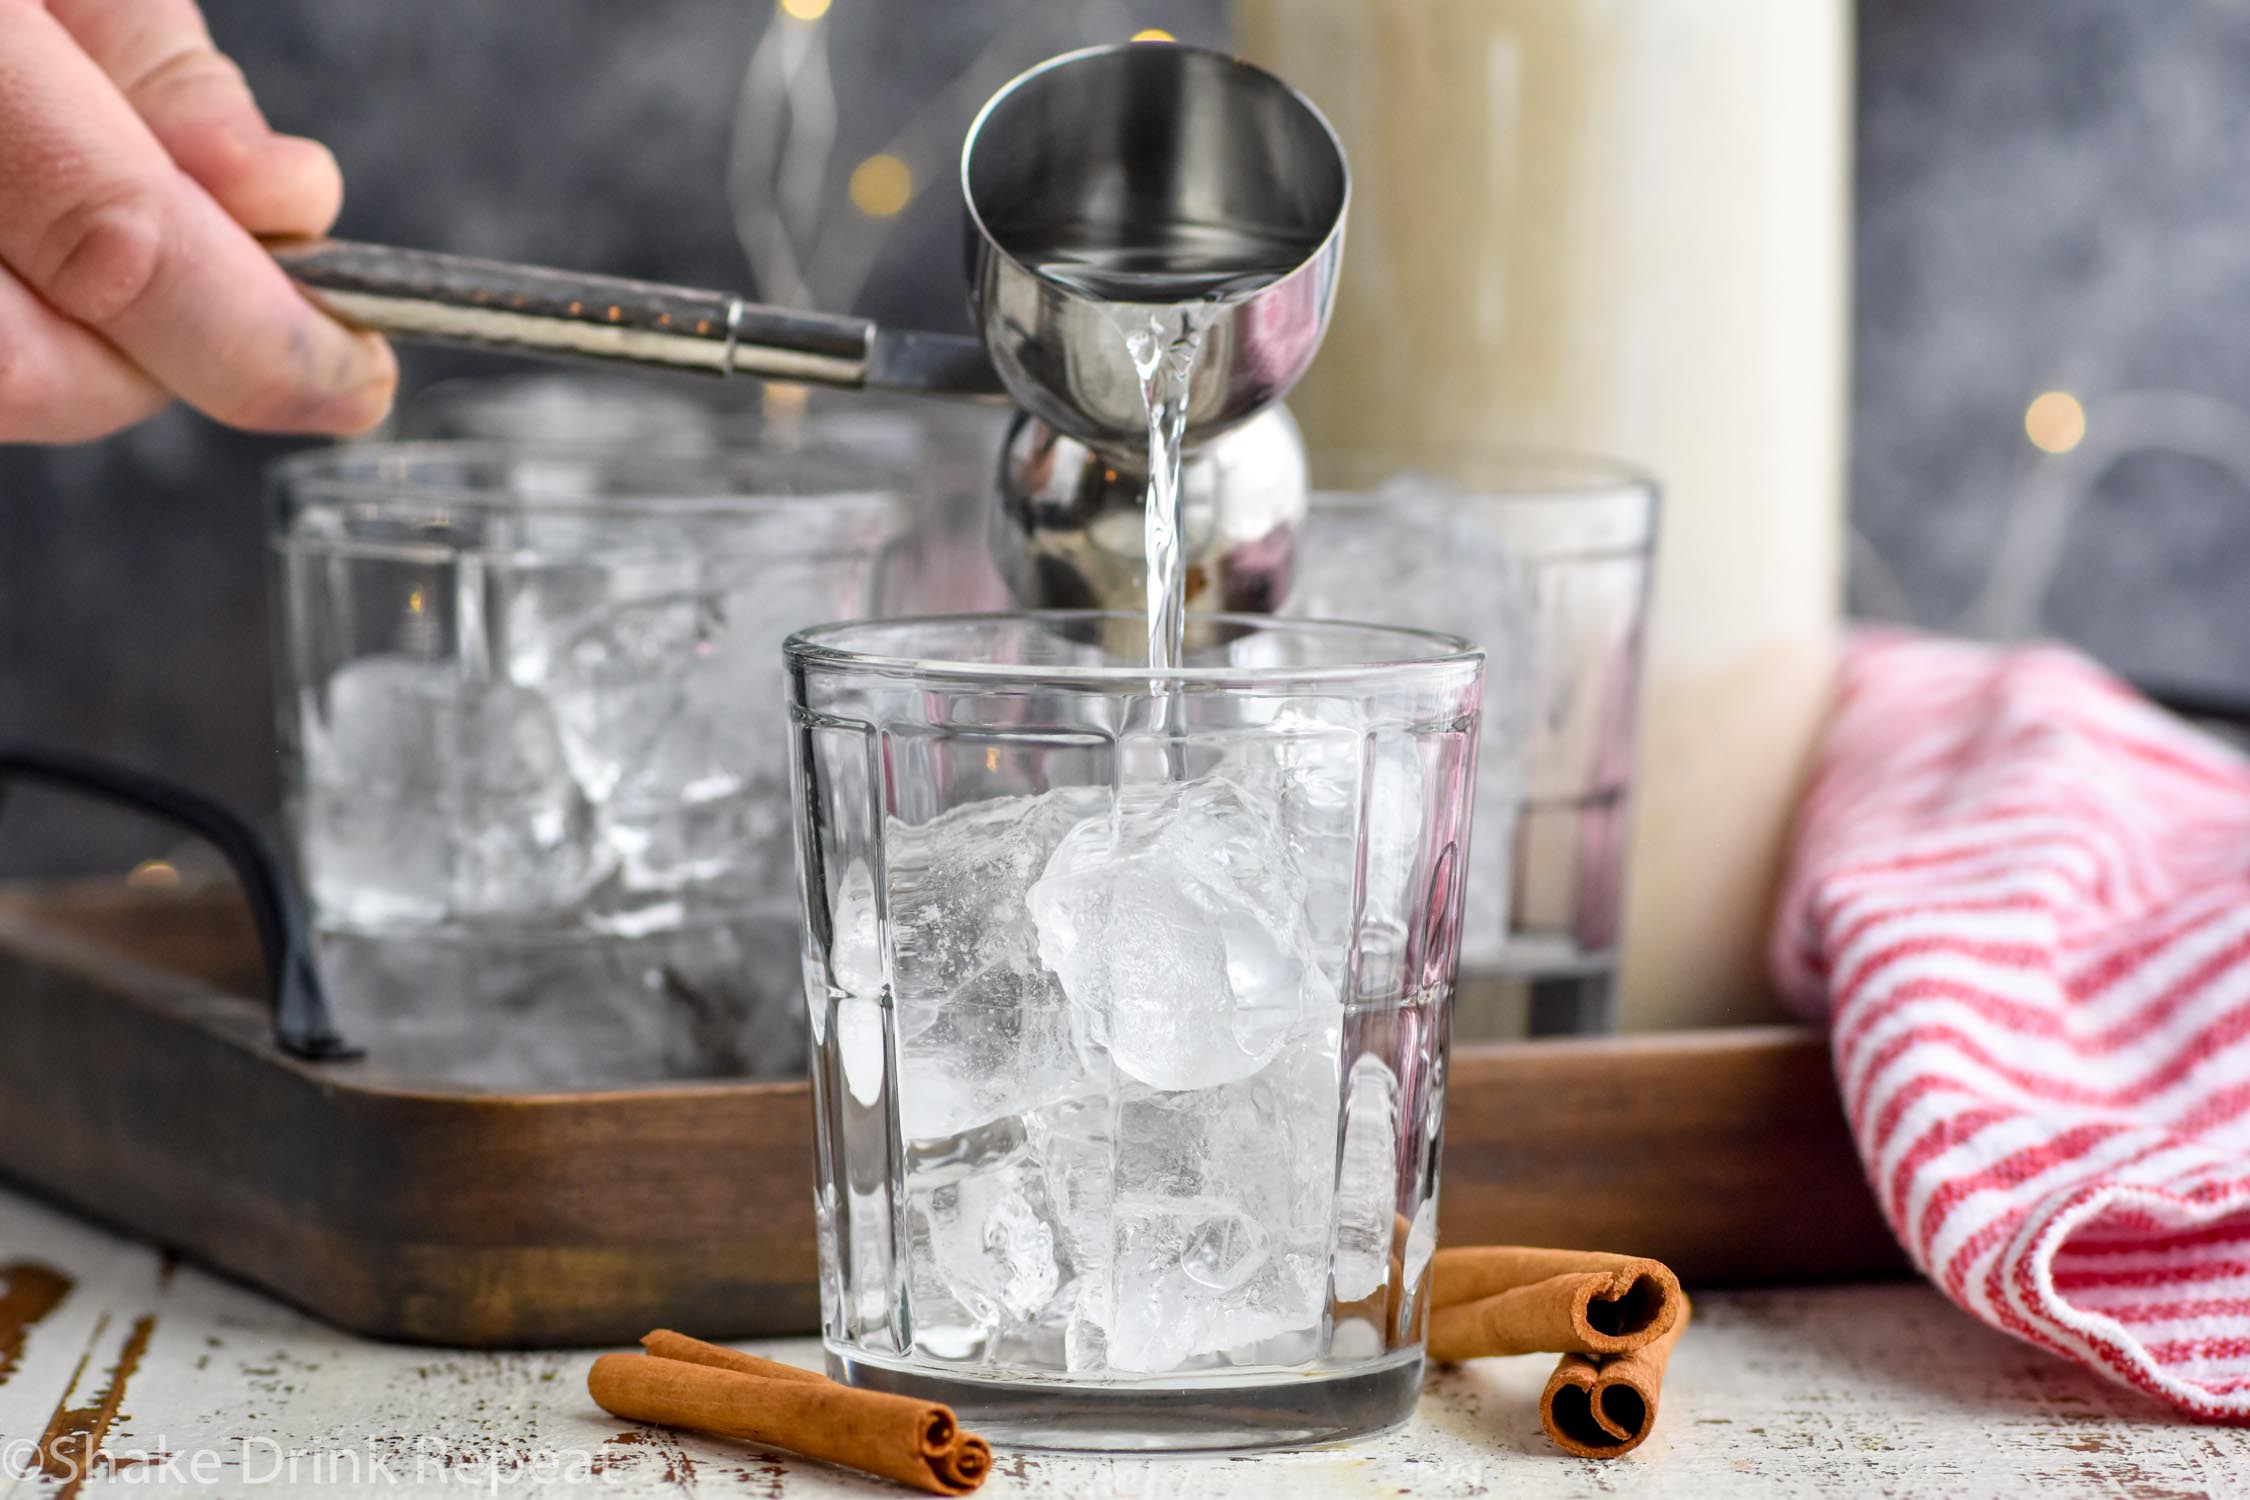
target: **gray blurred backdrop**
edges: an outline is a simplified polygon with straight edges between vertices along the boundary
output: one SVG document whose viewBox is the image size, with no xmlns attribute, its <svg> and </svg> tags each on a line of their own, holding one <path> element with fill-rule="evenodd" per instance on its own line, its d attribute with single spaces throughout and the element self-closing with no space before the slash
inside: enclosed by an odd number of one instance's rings
<svg viewBox="0 0 2250 1500">
<path fill-rule="evenodd" d="M 1867 0 L 1860 12 L 1852 594 L 1859 613 L 2002 636 L 2051 631 L 2147 681 L 2250 695 L 2250 385 L 2250 8 L 2234 0 Z M 823 59 L 760 43 L 774 14 L 770 0 L 389 0 L 383 5 L 204 0 L 215 35 L 242 63 L 278 126 L 323 137 L 337 150 L 350 187 L 341 234 L 719 286 L 750 282 L 726 186 L 733 158 L 739 190 L 789 190 L 757 174 L 773 132 L 834 113 L 834 161 L 849 164 L 954 116 L 951 102 L 988 92 L 983 45 L 997 26 L 1029 57 L 1156 24 L 1190 39 L 1224 39 L 1223 0 L 836 0 Z M 259 469 L 289 444 L 231 434 L 177 410 L 113 441 L 76 449 L 0 448 L 0 737 L 94 750 L 173 775 L 264 817 L 276 804 Z M 806 280 L 829 304 L 926 325 L 960 325 L 957 239 L 950 192 L 920 193 L 861 263 L 805 267 Z M 29 795 L 0 822 L 0 873 L 111 868 L 172 845 L 169 836 Z M 2087 413 L 2086 441 L 2059 458 L 2027 440 L 2026 407 L 2048 389 L 2071 392 Z M 471 356 L 405 351 L 408 386 L 519 367 Z"/>
</svg>

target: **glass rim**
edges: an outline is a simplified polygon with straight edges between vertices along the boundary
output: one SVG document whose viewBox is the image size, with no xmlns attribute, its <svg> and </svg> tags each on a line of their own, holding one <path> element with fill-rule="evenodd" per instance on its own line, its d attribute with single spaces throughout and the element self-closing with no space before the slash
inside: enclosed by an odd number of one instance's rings
<svg viewBox="0 0 2250 1500">
<path fill-rule="evenodd" d="M 880 511 L 922 498 L 926 480 L 838 445 L 813 444 L 781 450 L 721 445 L 708 451 L 662 448 L 636 450 L 600 443 L 562 444 L 489 438 L 430 438 L 340 443 L 320 446 L 275 460 L 266 467 L 267 488 L 277 503 L 292 507 L 314 504 L 364 505 L 373 508 L 434 504 L 469 512 L 528 509 L 555 514 L 698 516 L 759 515 L 804 510 Z M 524 496 L 502 485 L 424 476 L 417 469 L 442 462 L 463 466 L 544 461 L 583 465 L 600 475 L 652 475 L 647 492 Z M 795 491 L 760 489 L 761 483 L 788 485 L 791 472 L 814 475 L 813 484 Z M 395 463 L 400 472 L 354 473 L 354 466 Z M 770 468 L 776 478 L 760 480 L 762 468 Z"/>
<path fill-rule="evenodd" d="M 1475 517 L 1494 527 L 1527 566 L 1548 567 L 1654 559 L 1662 526 L 1662 489 L 1654 475 L 1626 461 L 1564 450 L 1518 449 L 1494 454 L 1448 453 L 1431 459 L 1405 449 L 1371 446 L 1343 449 L 1336 460 L 1349 471 L 1343 484 L 1332 470 L 1313 486 L 1306 502 L 1309 520 L 1396 525 L 1406 516 Z"/>
<path fill-rule="evenodd" d="M 1151 684 L 1242 686 L 1287 682 L 1340 681 L 1380 674 L 1428 672 L 1483 664 L 1487 651 L 1463 637 L 1409 627 L 1348 620 L 1287 618 L 1232 612 L 1190 612 L 1188 625 L 1217 625 L 1267 633 L 1356 634 L 1431 647 L 1422 653 L 1309 664 L 1181 666 L 1159 671 L 1130 662 L 1094 666 L 987 661 L 939 656 L 915 656 L 856 649 L 841 640 L 856 633 L 1009 624 L 1050 626 L 1128 624 L 1145 629 L 1146 614 L 1129 610 L 1058 609 L 937 614 L 836 622 L 801 629 L 788 635 L 782 648 L 792 668 L 812 663 L 829 670 L 930 680 L 1145 689 Z"/>
<path fill-rule="evenodd" d="M 1496 502 L 1578 502 L 1593 497 L 1632 493 L 1643 495 L 1652 505 L 1661 498 L 1662 484 L 1653 471 L 1637 463 L 1595 452 L 1565 448 L 1524 448 L 1495 451 L 1441 450 L 1434 457 L 1428 449 L 1378 444 L 1346 445 L 1331 452 L 1326 464 L 1315 464 L 1313 492 L 1341 496 L 1372 494 L 1379 484 L 1394 478 L 1421 475 L 1457 490 L 1466 498 Z M 1349 471 L 1341 481 L 1325 469 L 1339 465 Z"/>
</svg>

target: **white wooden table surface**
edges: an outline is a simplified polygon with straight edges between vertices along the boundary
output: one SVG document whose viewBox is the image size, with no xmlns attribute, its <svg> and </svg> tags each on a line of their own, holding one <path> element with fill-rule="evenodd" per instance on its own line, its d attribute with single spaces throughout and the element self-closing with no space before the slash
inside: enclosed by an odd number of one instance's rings
<svg viewBox="0 0 2250 1500">
<path fill-rule="evenodd" d="M 1552 1358 L 1483 1361 L 1431 1377 L 1410 1428 L 1372 1443 L 1252 1459 L 1103 1460 L 1007 1452 L 982 1495 L 1207 1500 L 1322 1500 L 1331 1496 L 2059 1496 L 2250 1495 L 2250 1434 L 2178 1423 L 2133 1395 L 1978 1327 L 1918 1284 L 1706 1295 L 1673 1362 L 1657 1433 L 1633 1456 L 1606 1463 L 1569 1460 L 1544 1443 L 1533 1407 Z M 83 1494 L 391 1496 L 532 1495 L 817 1497 L 907 1492 L 724 1442 L 631 1427 L 598 1411 L 584 1393 L 589 1353 L 467 1353 L 373 1344 L 338 1333 L 270 1300 L 0 1188 L 0 1267 L 34 1262 L 70 1276 L 74 1289 L 26 1334 L 14 1368 L 0 1327 L 0 1497 L 61 1497 L 71 1486 L 37 1472 L 32 1454 L 52 1426 L 107 1427 Z M 810 1339 L 757 1346 L 796 1363 L 818 1362 Z"/>
</svg>

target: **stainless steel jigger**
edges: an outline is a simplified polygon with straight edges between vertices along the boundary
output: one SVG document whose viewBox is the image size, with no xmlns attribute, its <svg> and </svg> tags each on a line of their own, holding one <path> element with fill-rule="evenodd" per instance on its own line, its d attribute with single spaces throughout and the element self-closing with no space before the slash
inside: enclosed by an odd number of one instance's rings
<svg viewBox="0 0 2250 1500">
<path fill-rule="evenodd" d="M 1270 73 L 1207 49 L 1147 43 L 1094 48 L 1049 60 L 1003 87 L 972 124 L 963 153 L 972 306 L 982 339 L 880 328 L 867 320 L 764 306 L 730 294 L 333 240 L 275 245 L 280 265 L 337 317 L 397 337 L 686 370 L 962 397 L 1009 395 L 1024 409 L 1002 453 L 993 552 L 1019 601 L 1029 606 L 1141 607 L 1148 416 L 1120 320 L 1172 305 L 1197 271 L 1256 269 L 1210 297 L 1194 291 L 1206 329 L 1188 395 L 1182 496 L 1191 602 L 1237 610 L 1272 610 L 1286 595 L 1306 492 L 1303 445 L 1279 401 L 1311 361 L 1327 324 L 1340 262 L 1349 180 L 1340 143 L 1312 105 Z M 1128 272 L 1095 294 L 1068 265 Z"/>
<path fill-rule="evenodd" d="M 1340 268 L 1349 185 L 1342 145 L 1311 103 L 1272 74 L 1220 53 L 1173 45 L 1126 44 L 1067 54 L 1022 74 L 989 101 L 967 132 L 961 177 L 969 221 L 972 304 L 987 351 L 1024 414 L 1011 432 L 1000 473 L 1003 523 L 992 531 L 995 558 L 1019 600 L 1057 606 L 1138 607 L 1142 601 L 1148 417 L 1141 378 L 1121 332 L 1126 321 L 1170 305 L 1185 271 L 1257 270 L 1250 284 L 1203 307 L 1205 330 L 1188 389 L 1182 492 L 1189 601 L 1209 607 L 1270 612 L 1286 597 L 1307 490 L 1302 440 L 1278 402 L 1311 363 L 1326 327 Z M 1059 247 L 1080 263 L 1144 273 L 1150 297 L 1099 296 L 1055 274 Z"/>
</svg>

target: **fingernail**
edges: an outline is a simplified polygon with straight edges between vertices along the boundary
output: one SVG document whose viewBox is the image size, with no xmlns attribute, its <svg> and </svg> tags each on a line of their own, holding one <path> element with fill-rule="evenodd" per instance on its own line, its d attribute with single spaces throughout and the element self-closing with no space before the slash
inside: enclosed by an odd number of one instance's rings
<svg viewBox="0 0 2250 1500">
<path fill-rule="evenodd" d="M 358 436 L 378 425 L 388 413 L 394 401 L 399 380 L 395 356 L 385 341 L 372 334 L 357 334 L 352 342 L 365 346 L 362 354 L 363 378 L 320 404 L 312 420 L 317 430 L 344 436 Z"/>
</svg>

